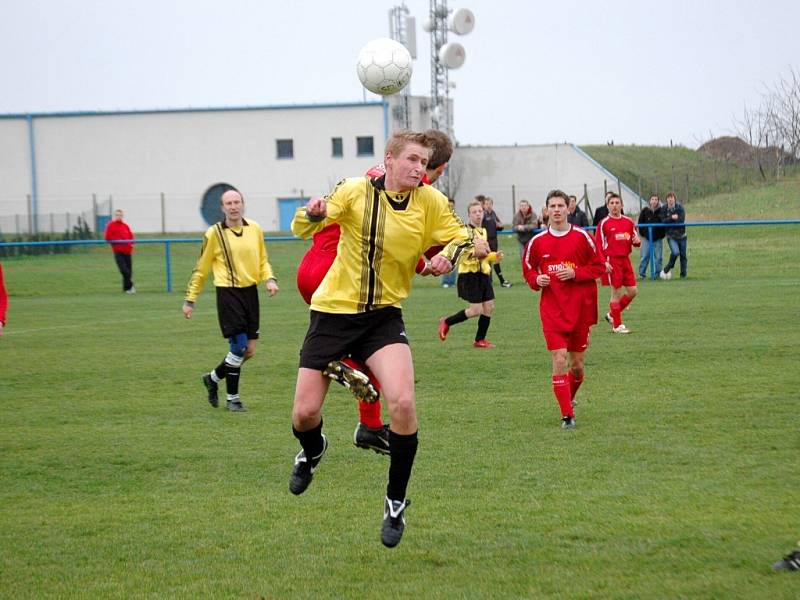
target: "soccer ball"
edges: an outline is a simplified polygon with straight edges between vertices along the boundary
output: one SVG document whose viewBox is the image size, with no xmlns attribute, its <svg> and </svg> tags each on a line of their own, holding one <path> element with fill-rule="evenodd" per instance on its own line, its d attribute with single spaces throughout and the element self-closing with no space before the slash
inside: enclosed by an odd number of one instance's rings
<svg viewBox="0 0 800 600">
<path fill-rule="evenodd" d="M 672 274 L 670 270 L 670 272 L 666 272 L 662 270 L 659 275 L 660 279 L 665 280 L 671 280 L 672 278 Z"/>
<path fill-rule="evenodd" d="M 359 51 L 357 63 L 357 74 L 363 86 L 368 90 L 379 95 L 391 95 L 400 91 L 409 83 L 413 69 L 413 65 L 411 56 L 407 48 L 402 44 L 389 38 L 379 38 L 368 43 Z"/>
</svg>

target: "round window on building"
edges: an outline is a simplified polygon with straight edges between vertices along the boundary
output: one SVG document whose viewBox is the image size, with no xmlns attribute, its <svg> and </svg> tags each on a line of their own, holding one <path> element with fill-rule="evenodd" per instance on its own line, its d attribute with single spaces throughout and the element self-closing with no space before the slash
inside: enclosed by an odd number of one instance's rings
<svg viewBox="0 0 800 600">
<path fill-rule="evenodd" d="M 221 196 L 227 191 L 237 189 L 233 186 L 226 183 L 217 183 L 210 186 L 203 195 L 201 207 L 201 212 L 204 219 L 209 226 L 224 219 L 224 215 L 221 210 L 220 205 Z"/>
</svg>

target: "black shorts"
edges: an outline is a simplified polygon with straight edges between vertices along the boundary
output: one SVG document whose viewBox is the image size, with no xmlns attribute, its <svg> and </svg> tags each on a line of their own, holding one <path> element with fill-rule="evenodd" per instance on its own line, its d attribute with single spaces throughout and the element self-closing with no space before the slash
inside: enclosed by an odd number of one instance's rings
<svg viewBox="0 0 800 600">
<path fill-rule="evenodd" d="M 492 238 L 488 238 L 487 240 L 489 247 L 491 251 L 496 252 L 498 249 L 498 239 L 499 238 L 496 237 Z"/>
<path fill-rule="evenodd" d="M 222 335 L 226 338 L 242 333 L 246 333 L 248 339 L 259 339 L 259 329 L 260 311 L 257 284 L 246 288 L 224 287 L 216 287 L 218 319 Z"/>
<path fill-rule="evenodd" d="M 357 360 L 363 362 L 378 350 L 390 344 L 399 343 L 408 344 L 401 310 L 393 306 L 373 311 L 353 314 L 338 314 L 310 311 L 310 325 L 300 353 L 300 367 L 323 371 L 328 363 L 340 359 L 348 354 Z"/>
<path fill-rule="evenodd" d="M 470 303 L 480 303 L 495 299 L 491 278 L 492 276 L 477 272 L 472 273 L 463 273 L 459 274 L 457 284 L 458 296 Z"/>
</svg>

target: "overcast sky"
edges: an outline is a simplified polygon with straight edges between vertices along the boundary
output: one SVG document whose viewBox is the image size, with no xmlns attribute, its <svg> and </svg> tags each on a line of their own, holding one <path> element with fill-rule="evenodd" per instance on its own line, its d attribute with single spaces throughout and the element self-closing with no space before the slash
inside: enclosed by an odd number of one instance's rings
<svg viewBox="0 0 800 600">
<path fill-rule="evenodd" d="M 800 0 L 650 0 L 562 1 L 449 0 L 449 9 L 470 8 L 475 15 L 476 29 L 467 37 L 449 36 L 467 49 L 464 67 L 452 72 L 456 138 L 463 144 L 532 144 L 549 142 L 667 144 L 672 141 L 694 147 L 712 135 L 729 135 L 744 103 L 758 104 L 759 90 L 800 65 Z M 0 114 L 16 113 L 349 102 L 365 98 L 354 68 L 357 52 L 369 39 L 388 36 L 388 9 L 403 2 L 387 0 L 0 0 Z M 417 19 L 418 56 L 410 87 L 416 95 L 430 95 L 430 40 L 419 27 L 429 12 L 429 0 L 409 0 L 404 3 Z"/>
</svg>

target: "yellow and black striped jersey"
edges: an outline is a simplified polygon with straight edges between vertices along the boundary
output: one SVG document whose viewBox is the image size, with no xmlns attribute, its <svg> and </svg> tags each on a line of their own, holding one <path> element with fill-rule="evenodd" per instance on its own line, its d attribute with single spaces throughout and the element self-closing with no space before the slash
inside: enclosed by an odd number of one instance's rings
<svg viewBox="0 0 800 600">
<path fill-rule="evenodd" d="M 490 252 L 485 258 L 481 259 L 476 258 L 470 254 L 463 253 L 458 265 L 458 273 L 474 273 L 479 272 L 485 274 L 491 274 L 491 264 L 499 261 L 496 252 Z M 481 227 L 476 227 L 470 224 L 468 227 L 472 232 L 474 237 L 485 240 L 487 240 L 487 232 L 485 228 Z"/>
<path fill-rule="evenodd" d="M 304 207 L 297 209 L 291 228 L 295 235 L 306 238 L 334 222 L 340 225 L 341 233 L 335 261 L 312 297 L 311 308 L 320 312 L 350 314 L 363 312 L 391 306 L 399 307 L 401 301 L 409 295 L 417 261 L 424 251 L 433 246 L 445 246 L 440 253 L 455 264 L 462 253 L 472 251 L 471 233 L 451 210 L 444 194 L 427 184 L 405 192 L 388 192 L 382 188 L 382 178 L 374 182 L 365 176 L 342 180 L 327 198 L 327 217 L 319 221 L 309 221 Z"/>
<path fill-rule="evenodd" d="M 209 272 L 213 269 L 214 286 L 243 288 L 258 284 L 271 278 L 275 278 L 272 268 L 269 263 L 262 229 L 256 222 L 244 220 L 241 228 L 230 228 L 222 221 L 210 226 L 204 236 L 200 255 L 188 283 L 185 301 L 194 302 L 202 289 Z"/>
</svg>

